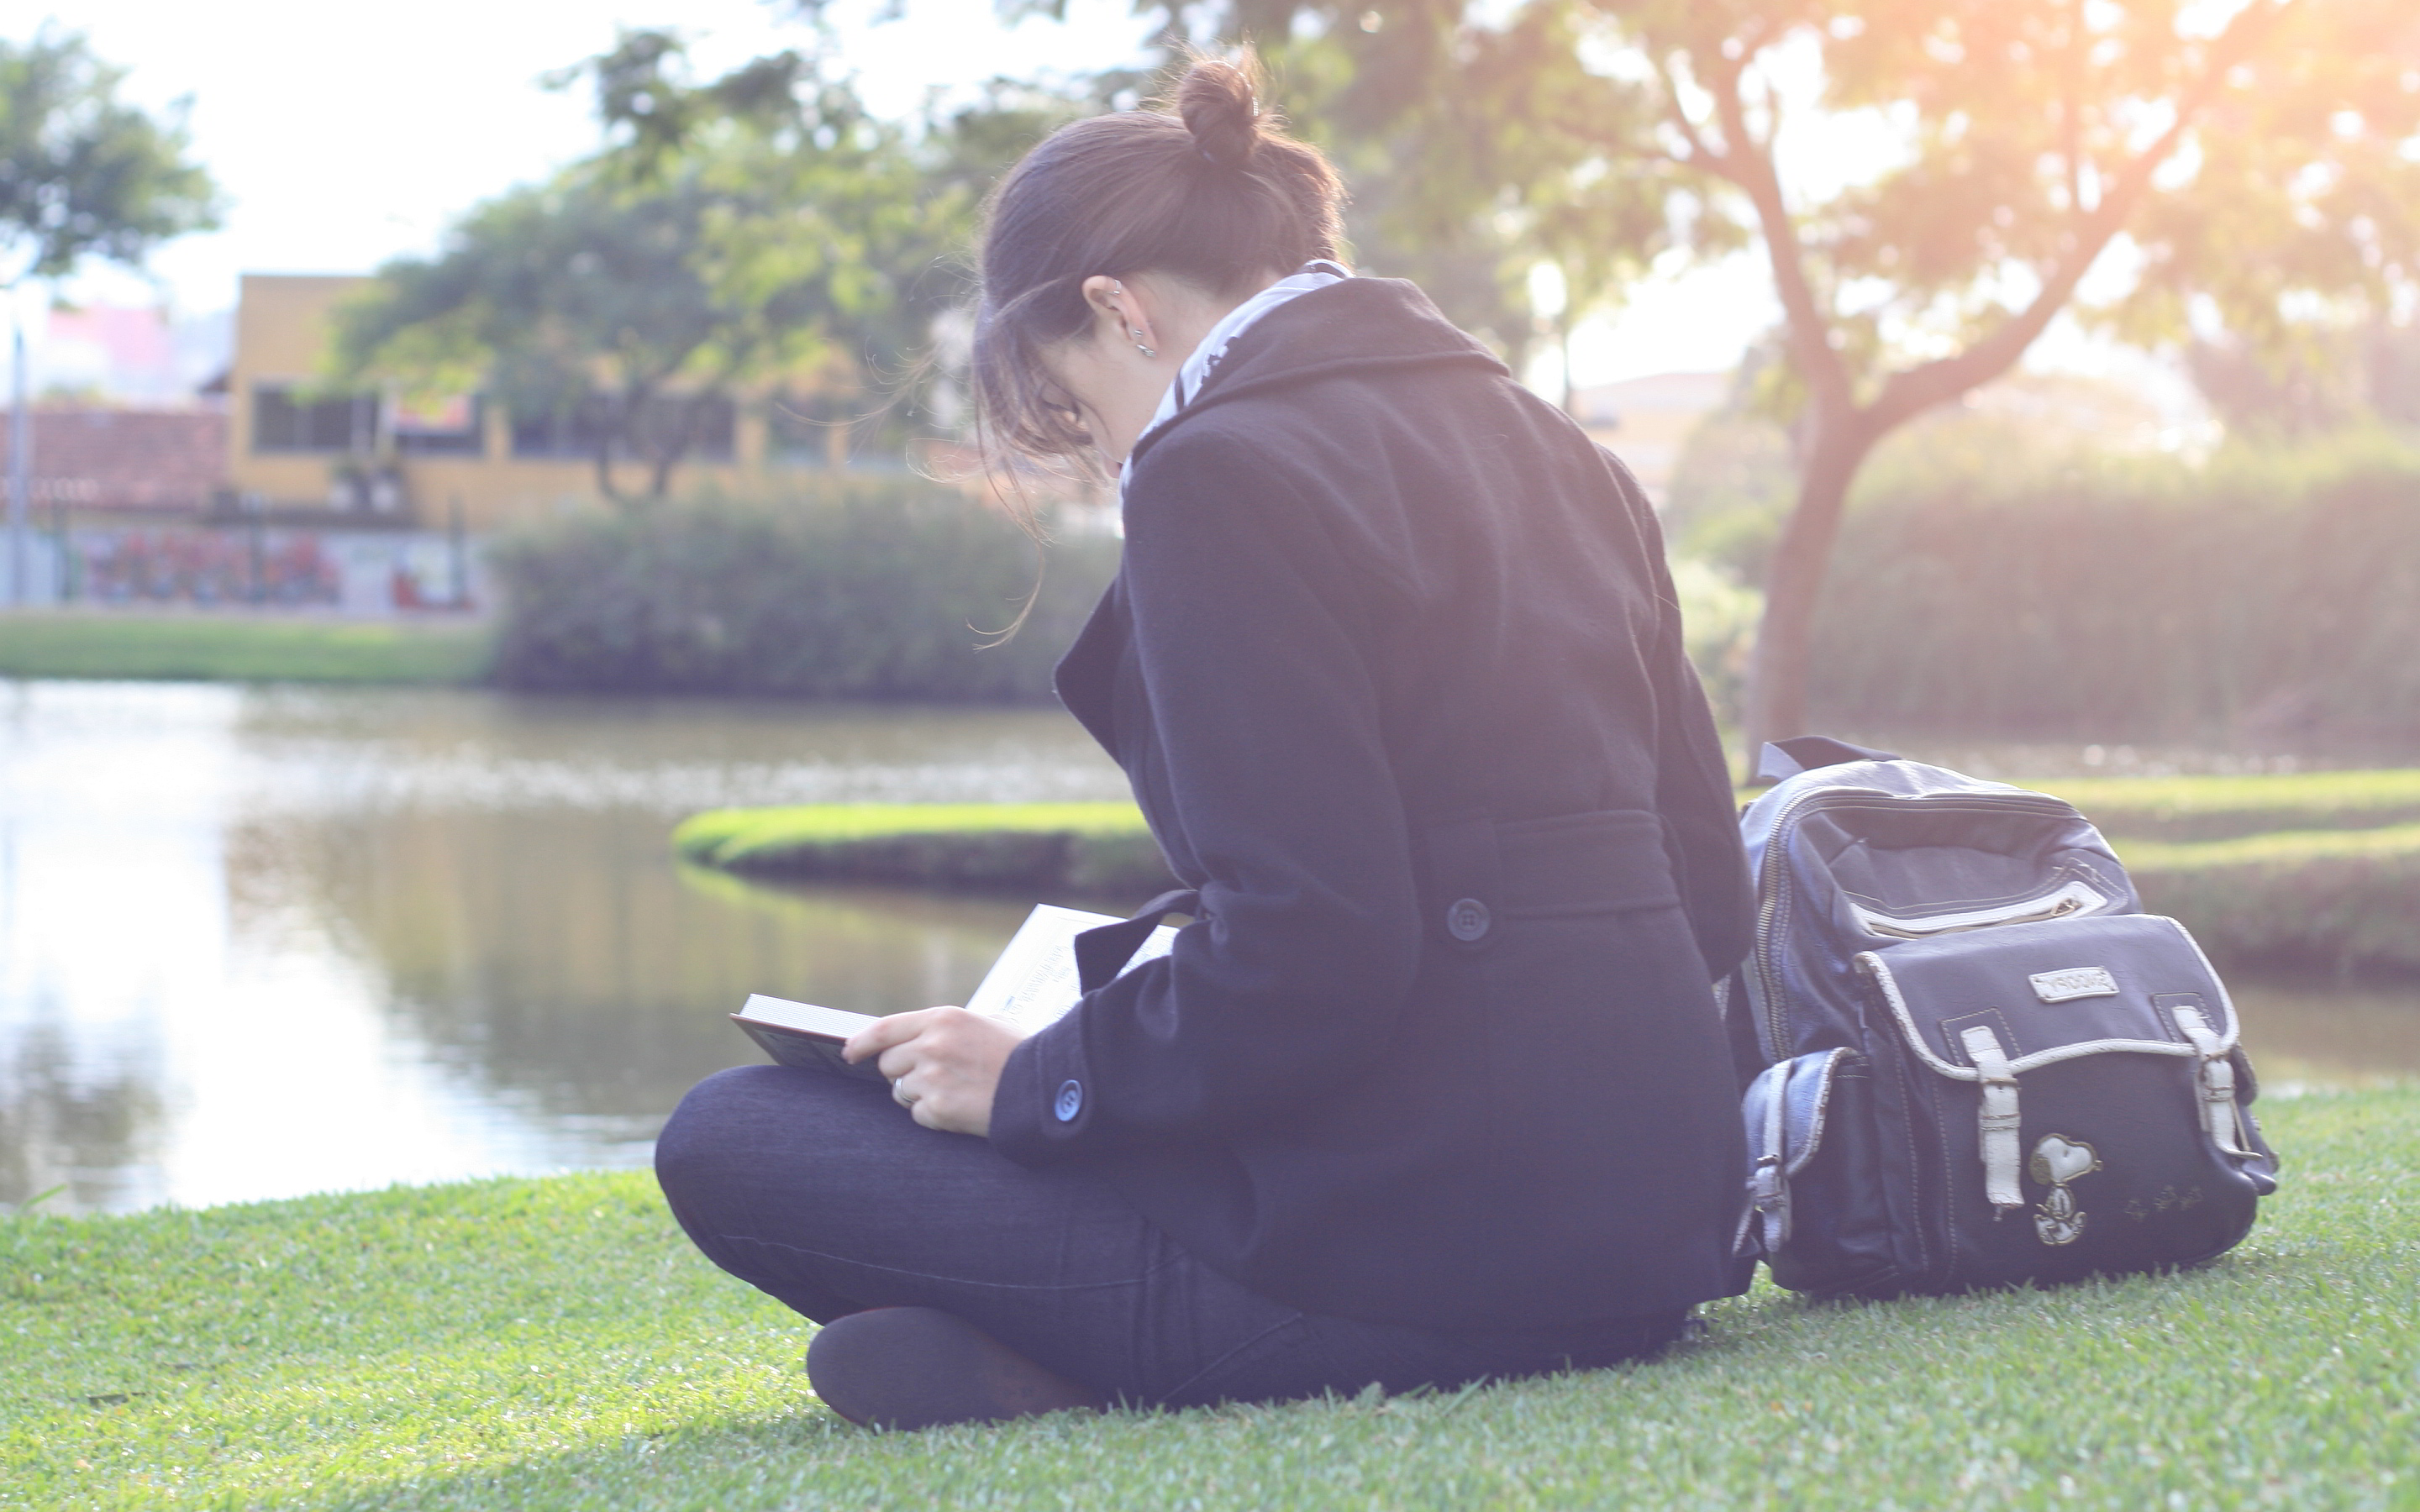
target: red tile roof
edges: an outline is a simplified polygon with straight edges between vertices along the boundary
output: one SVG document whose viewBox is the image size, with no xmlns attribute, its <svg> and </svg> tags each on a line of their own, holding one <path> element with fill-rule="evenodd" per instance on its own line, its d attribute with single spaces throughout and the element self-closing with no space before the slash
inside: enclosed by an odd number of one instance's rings
<svg viewBox="0 0 2420 1512">
<path fill-rule="evenodd" d="M 33 436 L 32 503 L 39 511 L 62 502 L 74 510 L 204 510 L 225 476 L 226 416 L 213 411 L 85 409 L 36 409 L 31 418 Z M 0 410 L 0 499 L 4 501 L 12 427 L 10 416 Z"/>
</svg>

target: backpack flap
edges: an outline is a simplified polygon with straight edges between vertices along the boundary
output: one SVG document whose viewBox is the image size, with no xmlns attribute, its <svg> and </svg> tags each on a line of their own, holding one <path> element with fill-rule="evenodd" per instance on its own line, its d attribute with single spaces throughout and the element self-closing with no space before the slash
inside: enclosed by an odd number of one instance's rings
<svg viewBox="0 0 2420 1512">
<path fill-rule="evenodd" d="M 2170 1213 L 2165 1201 L 2241 1207 L 2247 1226 L 2251 1198 L 2273 1189 L 2273 1162 L 2242 1106 L 2251 1088 L 2238 1088 L 2238 1019 L 2225 990 L 2197 946 L 2177 921 L 2150 915 L 2112 915 L 2015 924 L 1915 940 L 1855 957 L 1882 1003 L 1917 1081 L 1972 1085 L 1972 1114 L 1952 1115 L 1955 1099 L 1925 1097 L 1939 1112 L 1946 1148 L 1966 1146 L 1967 1175 L 1947 1171 L 1945 1193 L 1978 1191 L 1995 1218 L 2014 1217 L 2028 1206 L 2027 1178 L 2035 1189 L 2035 1229 L 2043 1247 L 2071 1246 L 2086 1227 L 2078 1192 L 2127 1193 L 2119 1211 L 2142 1223 Z M 2071 1251 L 2076 1263 L 2115 1237 L 2103 1225 L 2100 1240 Z M 2218 1235 L 2176 1241 L 2199 1251 Z M 1971 1137 L 1948 1126 L 1970 1117 Z M 2084 1177 L 2106 1170 L 2090 1187 L 2075 1187 Z M 2172 1263 L 2200 1257 L 2180 1252 L 2164 1257 Z M 2132 1263 L 2159 1263 L 2149 1253 Z"/>
<path fill-rule="evenodd" d="M 1734 1256 L 1777 1255 L 1791 1235 L 1790 1184 L 1821 1149 L 1837 1072 L 1854 1052 L 1841 1048 L 1799 1057 L 1769 1066 L 1750 1086 L 1742 1103 L 1749 1156 L 1748 1208 L 1743 1212 L 1735 1238 Z"/>
<path fill-rule="evenodd" d="M 2203 1127 L 2221 1152 L 2246 1159 L 2257 1155 L 2238 1107 L 2233 1057 L 2240 1031 L 2232 1005 L 2199 948 L 2178 921 L 2157 916 L 2129 915 L 2020 925 L 1915 942 L 1856 958 L 1887 1004 L 1911 1050 L 1938 1074 L 1979 1084 L 1983 1141 L 1991 1200 L 2000 1208 L 2024 1205 L 2016 1184 L 2017 1079 L 2026 1071 L 2084 1056 L 2126 1052 L 2195 1059 Z"/>
</svg>

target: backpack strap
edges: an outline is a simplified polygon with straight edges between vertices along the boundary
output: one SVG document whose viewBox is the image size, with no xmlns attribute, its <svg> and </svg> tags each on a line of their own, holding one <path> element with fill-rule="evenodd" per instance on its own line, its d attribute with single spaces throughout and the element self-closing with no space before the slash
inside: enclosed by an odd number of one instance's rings
<svg viewBox="0 0 2420 1512">
<path fill-rule="evenodd" d="M 1961 1041 L 1980 1077 L 1978 1128 L 1987 1198 L 2000 1213 L 2024 1206 L 2020 1183 L 2021 1125 L 2018 1084 L 2000 1041 L 1990 1026 L 1977 1026 L 1962 1030 Z"/>
<path fill-rule="evenodd" d="M 1742 1214 L 1733 1247 L 1734 1257 L 1756 1253 L 1755 1244 L 1761 1239 L 1762 1254 L 1768 1258 L 1778 1254 L 1790 1232 L 1789 1188 L 1786 1164 L 1786 1086 L 1792 1071 L 1792 1062 L 1781 1062 L 1769 1073 L 1761 1129 L 1750 1130 L 1752 1162 L 1749 1181 L 1749 1204 Z M 1752 1235 L 1751 1225 L 1761 1230 Z"/>
<path fill-rule="evenodd" d="M 1760 753 L 1754 785 L 1772 785 L 1807 771 L 1856 761 L 1894 761 L 1902 759 L 1896 753 L 1880 750 L 1824 736 L 1806 735 L 1764 744 Z"/>
<path fill-rule="evenodd" d="M 2198 1071 L 2199 1096 L 2203 1121 L 2212 1142 L 2221 1151 L 2235 1158 L 2249 1159 L 2256 1155 L 2243 1130 L 2240 1106 L 2237 1101 L 2234 1072 L 2229 1047 L 2197 1009 L 2181 1005 L 2171 1008 L 2174 1019 L 2200 1057 Z"/>
</svg>

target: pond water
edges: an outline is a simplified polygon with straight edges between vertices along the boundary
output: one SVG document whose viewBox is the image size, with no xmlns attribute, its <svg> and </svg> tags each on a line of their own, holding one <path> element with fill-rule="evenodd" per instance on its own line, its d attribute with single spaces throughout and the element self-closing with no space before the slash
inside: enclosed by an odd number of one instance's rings
<svg viewBox="0 0 2420 1512">
<path fill-rule="evenodd" d="M 753 990 L 882 1012 L 961 999 L 1026 910 L 1026 902 L 833 887 L 765 888 L 675 865 L 665 835 L 682 814 L 724 802 L 1077 800 L 1124 795 L 1123 779 L 1063 714 L 1031 711 L 518 698 L 464 690 L 248 688 L 201 685 L 0 682 L 0 1204 L 64 1187 L 46 1206 L 69 1211 L 190 1205 L 482 1174 L 643 1164 L 663 1115 L 696 1078 L 757 1057 L 722 1016 Z M 2250 1037 L 2271 1084 L 2420 1073 L 2420 990 L 2319 985 L 2241 987 Z"/>
</svg>

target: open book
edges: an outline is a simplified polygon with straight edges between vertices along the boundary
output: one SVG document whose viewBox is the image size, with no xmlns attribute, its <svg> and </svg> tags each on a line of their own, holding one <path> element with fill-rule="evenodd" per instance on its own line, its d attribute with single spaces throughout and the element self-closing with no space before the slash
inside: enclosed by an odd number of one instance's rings
<svg viewBox="0 0 2420 1512">
<path fill-rule="evenodd" d="M 1097 927 L 1124 922 L 1116 917 L 1048 905 L 1035 906 L 964 1005 L 968 1011 L 997 1019 L 1027 1036 L 1067 1013 L 1081 996 L 1075 944 L 1077 935 Z M 883 1080 L 871 1059 L 853 1066 L 841 1057 L 843 1042 L 877 1020 L 875 1016 L 754 994 L 731 1019 L 777 1062 Z M 1125 969 L 1170 952 L 1178 930 L 1162 924 L 1136 949 Z"/>
</svg>

